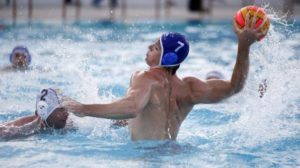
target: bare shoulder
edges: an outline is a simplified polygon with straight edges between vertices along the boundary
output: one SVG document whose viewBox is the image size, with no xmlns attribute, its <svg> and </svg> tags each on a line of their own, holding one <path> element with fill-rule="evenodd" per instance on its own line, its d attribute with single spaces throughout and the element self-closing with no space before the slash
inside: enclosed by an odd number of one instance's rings
<svg viewBox="0 0 300 168">
<path fill-rule="evenodd" d="M 145 81 L 149 82 L 154 81 L 155 78 L 154 77 L 149 71 L 135 71 L 137 72 L 133 73 L 131 80 L 136 82 L 141 81 Z"/>
<path fill-rule="evenodd" d="M 137 71 L 133 73 L 130 80 L 130 87 L 131 89 L 136 88 L 143 88 L 147 87 L 151 83 L 151 79 L 148 73 L 146 72 L 148 71 Z"/>
<path fill-rule="evenodd" d="M 182 79 L 183 82 L 189 87 L 190 87 L 191 90 L 195 85 L 197 86 L 201 85 L 199 86 L 203 85 L 203 86 L 205 85 L 205 81 L 203 81 L 195 77 L 186 77 Z"/>
<path fill-rule="evenodd" d="M 183 78 L 182 80 L 187 83 L 193 82 L 199 79 L 196 79 L 198 78 L 188 76 L 188 77 Z"/>
<path fill-rule="evenodd" d="M 133 79 L 138 78 L 144 78 L 144 77 L 146 73 L 146 71 L 140 71 L 142 70 L 138 71 L 137 71 L 132 74 L 132 78 L 135 78 Z"/>
<path fill-rule="evenodd" d="M 192 104 L 196 104 L 205 102 L 204 100 L 210 92 L 210 90 L 209 86 L 208 86 L 206 81 L 203 81 L 197 78 L 193 77 L 187 77 L 183 79 L 183 80 L 189 90 L 189 96 L 190 94 Z"/>
</svg>

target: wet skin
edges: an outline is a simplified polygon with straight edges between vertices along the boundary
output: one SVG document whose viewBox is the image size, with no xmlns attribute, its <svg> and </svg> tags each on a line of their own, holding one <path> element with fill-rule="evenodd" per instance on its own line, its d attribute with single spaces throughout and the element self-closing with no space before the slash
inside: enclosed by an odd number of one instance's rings
<svg viewBox="0 0 300 168">
<path fill-rule="evenodd" d="M 28 63 L 26 57 L 27 56 L 23 53 L 16 53 L 14 59 L 12 61 L 13 67 L 18 68 L 24 68 L 28 67 Z"/>
<path fill-rule="evenodd" d="M 48 118 L 47 120 L 46 120 L 49 127 L 53 127 L 55 129 L 60 129 L 65 127 L 67 119 L 68 119 L 68 115 L 69 115 L 66 109 L 64 108 L 57 108 Z"/>
</svg>

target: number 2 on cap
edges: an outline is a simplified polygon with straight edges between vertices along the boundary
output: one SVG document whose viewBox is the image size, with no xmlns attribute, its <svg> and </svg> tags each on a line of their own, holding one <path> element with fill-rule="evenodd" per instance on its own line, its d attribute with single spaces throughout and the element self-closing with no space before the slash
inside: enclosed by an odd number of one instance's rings
<svg viewBox="0 0 300 168">
<path fill-rule="evenodd" d="M 42 95 L 40 99 L 41 100 L 45 101 L 45 98 L 43 98 L 47 95 L 48 91 L 49 90 L 44 89 L 41 91 Z"/>
</svg>

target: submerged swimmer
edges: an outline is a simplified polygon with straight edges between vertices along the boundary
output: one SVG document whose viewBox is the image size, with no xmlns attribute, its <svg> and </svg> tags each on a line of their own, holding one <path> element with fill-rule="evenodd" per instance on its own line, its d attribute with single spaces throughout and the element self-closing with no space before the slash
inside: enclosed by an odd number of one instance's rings
<svg viewBox="0 0 300 168">
<path fill-rule="evenodd" d="M 56 91 L 52 89 L 44 89 L 37 95 L 36 104 L 36 111 L 34 115 L 23 117 L 16 120 L 0 124 L 0 138 L 7 139 L 14 138 L 31 135 L 33 134 L 49 128 L 60 129 L 66 127 L 66 122 L 68 118 L 68 113 L 66 109 L 62 107 Z"/>
<path fill-rule="evenodd" d="M 241 32 L 236 31 L 238 39 L 238 45 L 237 58 L 231 79 L 227 81 L 219 79 L 203 81 L 194 77 L 186 77 L 182 79 L 177 76 L 176 72 L 179 68 L 181 63 L 185 60 L 188 55 L 189 49 L 189 43 L 183 35 L 178 33 L 170 33 L 164 34 L 154 43 L 149 45 L 145 60 L 149 68 L 148 70 L 135 72 L 132 76 L 128 90 L 125 96 L 121 100 L 106 104 L 83 104 L 71 99 L 66 99 L 63 103 L 66 108 L 78 116 L 87 116 L 121 120 L 127 118 L 132 140 L 176 140 L 181 124 L 196 104 L 205 103 L 216 103 L 229 97 L 241 91 L 244 86 L 248 74 L 249 64 L 249 51 L 252 44 L 259 39 L 259 28 L 246 29 Z M 249 24 L 249 16 L 247 21 L 246 24 Z"/>
<path fill-rule="evenodd" d="M 0 68 L 0 72 L 9 72 L 31 70 L 33 69 L 38 71 L 39 72 L 49 72 L 50 69 L 45 67 L 46 66 L 41 67 L 37 66 L 38 67 L 31 67 L 30 65 L 32 61 L 32 56 L 29 51 L 27 47 L 19 45 L 20 46 L 16 46 L 9 55 L 9 61 L 11 65 L 5 67 L 1 69 Z"/>
<path fill-rule="evenodd" d="M 28 69 L 29 65 L 31 64 L 31 60 L 32 58 L 30 53 L 26 46 L 16 46 L 9 55 L 9 60 L 11 64 L 12 65 L 6 68 L 7 70 L 9 69 L 24 70 Z"/>
</svg>

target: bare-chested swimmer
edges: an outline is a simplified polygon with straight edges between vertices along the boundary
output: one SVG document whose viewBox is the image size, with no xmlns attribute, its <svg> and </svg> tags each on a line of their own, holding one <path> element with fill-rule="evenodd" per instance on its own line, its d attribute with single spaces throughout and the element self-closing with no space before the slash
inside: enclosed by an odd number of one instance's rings
<svg viewBox="0 0 300 168">
<path fill-rule="evenodd" d="M 150 45 L 145 60 L 150 69 L 143 71 L 138 71 L 133 74 L 130 81 L 130 85 L 126 94 L 122 99 L 108 104 L 82 104 L 76 101 L 69 99 L 64 101 L 63 106 L 78 116 L 87 116 L 120 120 L 128 118 L 128 122 L 132 140 L 176 140 L 181 124 L 195 105 L 203 103 L 216 103 L 229 97 L 241 91 L 244 86 L 248 74 L 249 64 L 249 53 L 250 47 L 254 42 L 258 40 L 260 35 L 259 31 L 260 27 L 256 29 L 252 25 L 252 28 L 247 28 L 241 32 L 235 30 L 238 38 L 237 60 L 230 80 L 214 79 L 203 81 L 195 77 L 186 77 L 182 79 L 177 76 L 176 72 L 188 55 L 189 49 L 189 43 L 183 35 L 178 33 L 167 33 L 162 35 L 155 43 Z M 246 21 L 246 25 L 249 24 L 249 15 Z"/>
</svg>

